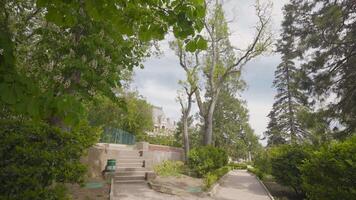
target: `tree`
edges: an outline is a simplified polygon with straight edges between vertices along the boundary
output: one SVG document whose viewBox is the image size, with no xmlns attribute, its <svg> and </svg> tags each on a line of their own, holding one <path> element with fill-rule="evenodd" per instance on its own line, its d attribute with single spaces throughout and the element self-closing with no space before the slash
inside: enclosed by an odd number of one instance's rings
<svg viewBox="0 0 356 200">
<path fill-rule="evenodd" d="M 185 155 L 186 162 L 188 162 L 188 156 L 190 148 L 189 141 L 189 131 L 188 133 L 189 128 L 189 124 L 188 122 L 191 109 L 192 106 L 193 96 L 197 88 L 196 85 L 196 74 L 194 70 L 197 68 L 193 68 L 193 70 L 190 75 L 189 73 L 187 79 L 186 83 L 182 82 L 181 83 L 182 87 L 184 88 L 184 92 L 180 94 L 178 94 L 177 100 L 178 100 L 181 106 L 182 118 L 183 128 L 182 133 L 183 131 L 183 140 Z"/>
<path fill-rule="evenodd" d="M 307 99 L 298 87 L 298 83 L 299 73 L 294 61 L 296 57 L 295 42 L 295 30 L 294 26 L 295 6 L 290 4 L 284 7 L 284 20 L 282 24 L 283 30 L 280 41 L 278 42 L 277 51 L 282 54 L 282 62 L 277 67 L 275 74 L 275 79 L 273 83 L 274 86 L 277 90 L 272 110 L 269 115 L 270 119 L 270 122 L 268 126 L 268 130 L 265 134 L 274 141 L 270 141 L 267 143 L 285 143 L 285 141 L 292 143 L 296 143 L 306 137 L 306 132 L 298 120 L 297 116 L 298 112 L 303 106 L 307 104 Z"/>
<path fill-rule="evenodd" d="M 238 158 L 250 159 L 255 154 L 257 150 L 260 146 L 258 142 L 258 137 L 255 136 L 253 131 L 249 124 L 249 118 L 248 111 L 246 107 L 245 102 L 240 99 L 237 94 L 244 88 L 245 84 L 240 78 L 240 74 L 236 74 L 236 75 L 227 80 L 222 89 L 220 95 L 219 99 L 216 105 L 216 111 L 214 112 L 213 123 L 213 131 L 214 133 L 213 142 L 215 146 L 225 149 L 231 157 Z"/>
<path fill-rule="evenodd" d="M 235 74 L 239 73 L 244 65 L 249 61 L 257 56 L 261 55 L 271 45 L 271 38 L 268 32 L 269 17 L 268 14 L 268 6 L 263 7 L 257 2 L 256 6 L 257 16 L 259 20 L 256 26 L 256 34 L 251 44 L 244 50 L 233 47 L 229 40 L 229 36 L 228 25 L 225 18 L 222 5 L 218 0 L 214 3 L 207 1 L 207 7 L 208 9 L 204 24 L 208 46 L 206 51 L 201 51 L 199 58 L 205 62 L 199 63 L 201 74 L 205 75 L 199 80 L 206 85 L 204 89 L 200 87 L 195 91 L 195 95 L 199 110 L 200 115 L 203 120 L 203 129 L 204 135 L 203 142 L 206 146 L 212 144 L 213 140 L 213 116 L 218 99 L 222 88 L 227 79 Z M 181 65 L 187 72 L 185 65 L 189 52 L 189 46 L 187 45 L 185 49 L 178 46 L 177 54 L 180 60 Z M 206 101 L 203 101 L 202 91 L 205 89 L 205 97 Z"/>
<path fill-rule="evenodd" d="M 356 36 L 355 32 L 356 26 L 356 20 L 354 16 L 356 12 L 356 6 L 353 0 L 342 0 L 331 1 L 315 0 L 311 1 L 303 0 L 294 0 L 290 3 L 296 6 L 297 14 L 294 19 L 298 24 L 296 32 L 299 41 L 298 45 L 299 53 L 303 60 L 302 71 L 305 75 L 304 80 L 304 88 L 309 92 L 310 96 L 315 97 L 316 101 L 327 105 L 332 117 L 340 122 L 346 129 L 339 134 L 339 138 L 353 134 L 356 127 L 356 73 L 355 69 L 356 53 Z"/>
<path fill-rule="evenodd" d="M 136 92 L 128 92 L 126 91 L 121 93 L 120 98 L 118 102 L 105 97 L 97 97 L 95 102 L 89 105 L 89 111 L 88 115 L 89 121 L 93 126 L 97 126 L 105 128 L 118 128 L 124 130 L 133 134 L 139 139 L 146 135 L 146 131 L 149 131 L 153 129 L 152 112 L 152 106 L 143 99 L 138 96 Z"/>
<path fill-rule="evenodd" d="M 175 36 L 180 39 L 190 38 L 184 42 L 194 46 L 198 39 L 201 44 L 205 41 L 195 36 L 203 27 L 202 20 L 205 14 L 204 2 L 171 0 L 159 1 L 112 1 L 104 3 L 96 1 L 57 1 L 29 0 L 23 1 L 5 0 L 0 2 L 0 48 L 2 52 L 0 62 L 0 74 L 1 104 L 16 112 L 45 120 L 49 123 L 62 127 L 77 123 L 83 115 L 83 102 L 99 94 L 113 98 L 115 97 L 111 89 L 120 84 L 121 72 L 139 65 L 141 60 L 149 54 L 149 47 L 152 42 L 163 39 L 165 34 L 172 28 Z"/>
<path fill-rule="evenodd" d="M 0 102 L 1 120 L 8 118 L 13 120 L 2 123 L 0 129 L 5 132 L 2 148 L 13 147 L 12 152 L 23 157 L 5 159 L 9 164 L 9 170 L 25 184 L 12 184 L 6 192 L 12 192 L 8 199 L 55 199 L 60 198 L 51 190 L 57 183 L 72 182 L 79 182 L 84 175 L 82 166 L 77 165 L 84 151 L 98 140 L 92 138 L 98 131 L 83 131 L 77 138 L 76 129 L 85 127 L 82 122 L 86 117 L 86 105 L 99 96 L 104 96 L 113 100 L 117 99 L 112 89 L 119 87 L 125 72 L 131 71 L 133 67 L 140 66 L 141 60 L 150 55 L 150 46 L 155 42 L 162 39 L 171 30 L 178 39 L 184 40 L 184 45 L 189 45 L 192 51 L 197 50 L 196 43 L 206 43 L 198 34 L 203 27 L 203 20 L 205 13 L 204 2 L 195 0 L 128 1 L 114 0 L 110 1 L 78 0 L 67 1 L 49 0 L 1 0 L 0 5 Z M 12 135 L 7 133 L 18 127 L 27 127 L 26 121 L 42 125 L 31 127 L 30 136 L 21 128 L 17 135 L 25 141 L 17 146 L 16 142 L 6 139 Z M 21 167 L 25 161 L 33 172 L 24 174 Z M 128 102 L 129 106 L 137 106 L 138 111 L 145 102 Z M 129 113 L 129 122 L 139 120 L 134 113 Z M 34 133 L 40 133 L 43 125 L 50 130 L 39 136 Z M 134 129 L 141 128 L 134 124 L 128 123 L 128 127 Z M 23 191 L 31 193 L 31 197 L 21 196 Z M 36 185 L 43 193 L 32 190 Z M 33 153 L 25 148 L 35 146 Z M 39 151 L 40 158 L 32 157 Z M 24 147 L 19 154 L 14 152 Z M 12 166 L 21 166 L 18 169 Z M 8 180 L 2 177 L 1 180 Z"/>
</svg>

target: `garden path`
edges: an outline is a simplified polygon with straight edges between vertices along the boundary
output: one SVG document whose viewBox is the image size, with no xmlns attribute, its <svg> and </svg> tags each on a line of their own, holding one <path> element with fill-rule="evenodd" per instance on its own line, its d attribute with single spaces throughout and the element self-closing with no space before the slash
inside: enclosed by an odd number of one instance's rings
<svg viewBox="0 0 356 200">
<path fill-rule="evenodd" d="M 235 170 L 228 173 L 224 179 L 218 187 L 214 196 L 214 199 L 219 200 L 237 200 L 235 199 L 242 200 L 271 200 L 267 192 L 264 188 L 259 182 L 256 177 L 250 174 L 245 170 Z"/>
</svg>

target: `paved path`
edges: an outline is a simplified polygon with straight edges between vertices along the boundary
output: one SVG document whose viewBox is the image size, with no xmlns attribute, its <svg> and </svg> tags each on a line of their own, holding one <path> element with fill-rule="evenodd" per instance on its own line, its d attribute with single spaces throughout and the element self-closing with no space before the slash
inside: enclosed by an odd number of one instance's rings
<svg viewBox="0 0 356 200">
<path fill-rule="evenodd" d="M 146 183 L 128 184 L 121 184 L 115 185 L 114 192 L 115 200 L 214 200 L 212 199 L 219 200 L 270 200 L 267 193 L 262 186 L 254 176 L 250 175 L 247 171 L 243 170 L 237 170 L 230 172 L 217 189 L 213 199 L 209 197 L 185 196 L 179 196 L 160 193 L 153 190 L 148 187 Z"/>
<path fill-rule="evenodd" d="M 158 192 L 154 191 L 155 190 L 150 189 L 146 183 L 136 183 L 134 184 L 131 183 L 127 184 L 121 184 L 115 185 L 114 194 L 114 200 L 214 200 L 208 197 L 199 197 L 190 195 L 182 196 L 171 195 Z"/>
<path fill-rule="evenodd" d="M 231 172 L 230 172 L 217 189 L 215 196 L 214 194 L 214 199 L 219 200 L 270 200 L 269 196 L 263 187 L 254 176 L 250 174 L 244 170 L 236 170 Z"/>
</svg>

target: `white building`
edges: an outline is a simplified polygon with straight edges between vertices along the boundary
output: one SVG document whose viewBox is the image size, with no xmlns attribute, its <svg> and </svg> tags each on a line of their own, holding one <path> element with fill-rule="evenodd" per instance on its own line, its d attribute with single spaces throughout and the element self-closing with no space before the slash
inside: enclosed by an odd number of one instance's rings
<svg viewBox="0 0 356 200">
<path fill-rule="evenodd" d="M 152 109 L 152 115 L 154 127 L 153 132 L 148 132 L 149 135 L 173 135 L 176 128 L 176 122 L 172 120 L 169 118 L 167 118 L 164 112 L 162 107 L 153 106 Z"/>
</svg>

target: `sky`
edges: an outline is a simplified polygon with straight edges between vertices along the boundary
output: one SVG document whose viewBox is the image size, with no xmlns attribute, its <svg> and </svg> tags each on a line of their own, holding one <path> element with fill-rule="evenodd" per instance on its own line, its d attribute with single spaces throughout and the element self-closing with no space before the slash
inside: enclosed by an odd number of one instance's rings
<svg viewBox="0 0 356 200">
<path fill-rule="evenodd" d="M 135 69 L 133 85 L 147 101 L 156 106 L 163 107 L 166 116 L 178 121 L 181 115 L 180 106 L 176 99 L 179 87 L 178 80 L 185 80 L 185 74 L 183 70 L 179 65 L 178 57 L 169 48 L 168 42 L 173 38 L 168 35 L 165 40 L 159 43 L 163 55 L 149 58 L 144 62 L 144 69 Z M 275 70 L 280 61 L 280 55 L 275 53 L 268 53 L 257 58 L 249 62 L 243 69 L 242 78 L 247 84 L 246 90 L 242 92 L 241 96 L 247 103 L 247 108 L 249 109 L 250 123 L 251 127 L 255 130 L 256 135 L 261 136 L 266 129 L 268 122 L 268 114 L 272 107 L 274 100 L 275 90 L 272 86 Z M 232 34 L 230 38 L 231 42 L 234 46 L 242 48 L 249 44 L 253 38 L 254 34 L 254 26 L 258 20 L 255 15 L 254 0 L 224 0 L 224 9 L 227 20 L 232 21 L 229 25 L 229 29 Z M 279 36 L 281 20 L 283 19 L 282 7 L 288 0 L 272 0 L 273 6 L 271 14 L 272 23 L 271 24 L 271 30 L 275 38 Z M 193 113 L 197 111 L 196 105 L 193 110 Z M 262 3 L 267 0 L 261 0 Z"/>
</svg>

